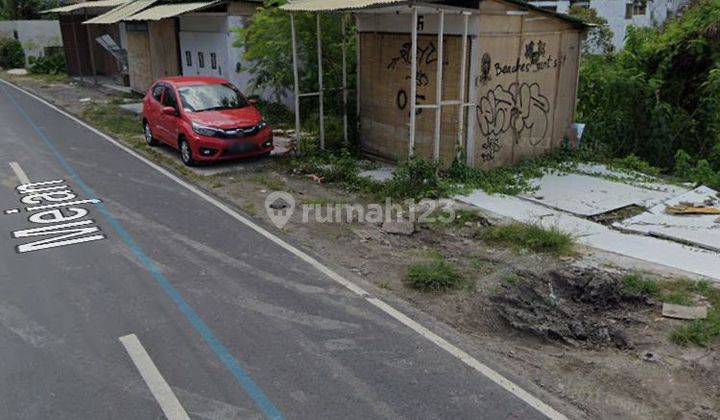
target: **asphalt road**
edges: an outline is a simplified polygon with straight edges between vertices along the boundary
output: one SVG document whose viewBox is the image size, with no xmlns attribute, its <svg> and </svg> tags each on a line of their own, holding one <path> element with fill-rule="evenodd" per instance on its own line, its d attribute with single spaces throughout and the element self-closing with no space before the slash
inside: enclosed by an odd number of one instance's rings
<svg viewBox="0 0 720 420">
<path fill-rule="evenodd" d="M 164 417 L 221 419 L 236 418 L 409 418 L 543 418 L 539 411 L 492 380 L 381 309 L 381 305 L 344 287 L 313 265 L 94 132 L 26 94 L 0 82 L 0 350 L 0 417 L 6 419 L 151 419 Z M 18 191 L 24 173 L 34 185 Z"/>
</svg>

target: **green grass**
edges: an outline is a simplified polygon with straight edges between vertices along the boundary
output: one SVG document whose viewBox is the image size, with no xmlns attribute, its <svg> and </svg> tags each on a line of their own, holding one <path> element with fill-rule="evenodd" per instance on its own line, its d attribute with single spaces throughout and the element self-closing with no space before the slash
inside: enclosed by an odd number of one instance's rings
<svg viewBox="0 0 720 420">
<path fill-rule="evenodd" d="M 656 296 L 659 294 L 660 288 L 657 282 L 646 278 L 636 273 L 626 275 L 622 280 L 623 286 L 623 292 L 629 295 L 643 295 Z"/>
<path fill-rule="evenodd" d="M 442 258 L 434 258 L 427 262 L 412 265 L 408 269 L 405 279 L 405 283 L 411 288 L 425 292 L 441 292 L 460 288 L 467 285 L 466 279 L 456 266 L 446 261 Z"/>
<path fill-rule="evenodd" d="M 179 159 L 173 159 L 163 154 L 155 148 L 148 146 L 144 139 L 141 121 L 139 118 L 119 108 L 118 103 L 123 103 L 117 98 L 113 98 L 109 104 L 90 103 L 82 114 L 82 118 L 86 120 L 92 126 L 123 141 L 133 148 L 151 159 L 175 170 L 184 176 L 197 181 L 201 177 L 184 166 Z"/>
<path fill-rule="evenodd" d="M 716 342 L 720 337 L 720 289 L 714 287 L 707 281 L 694 281 L 686 279 L 681 279 L 670 281 L 656 281 L 634 273 L 626 276 L 622 279 L 625 292 L 632 294 L 644 294 L 653 297 L 662 302 L 688 306 L 695 304 L 696 297 L 700 296 L 707 300 L 711 305 L 706 319 L 694 320 L 677 328 L 670 333 L 670 338 L 674 343 L 682 345 L 693 345 L 704 347 Z"/>
<path fill-rule="evenodd" d="M 528 249 L 535 252 L 552 254 L 557 256 L 572 255 L 575 241 L 571 235 L 562 231 L 556 227 L 545 228 L 537 225 L 516 223 L 508 225 L 490 227 L 480 232 L 479 236 L 483 240 L 508 246 L 516 250 Z"/>
</svg>

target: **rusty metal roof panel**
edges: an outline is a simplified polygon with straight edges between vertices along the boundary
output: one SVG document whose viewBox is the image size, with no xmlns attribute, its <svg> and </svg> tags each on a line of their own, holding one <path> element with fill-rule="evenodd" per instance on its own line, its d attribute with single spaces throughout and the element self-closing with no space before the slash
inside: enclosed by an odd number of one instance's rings
<svg viewBox="0 0 720 420">
<path fill-rule="evenodd" d="M 114 24 L 120 22 L 125 18 L 131 16 L 144 10 L 158 2 L 158 0 L 135 0 L 123 4 L 105 13 L 84 22 L 86 24 Z"/>
</svg>

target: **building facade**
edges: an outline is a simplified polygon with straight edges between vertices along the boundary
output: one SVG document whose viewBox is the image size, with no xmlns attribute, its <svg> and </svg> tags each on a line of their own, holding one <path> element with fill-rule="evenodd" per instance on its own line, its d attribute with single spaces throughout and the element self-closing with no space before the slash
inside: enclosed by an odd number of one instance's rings
<svg viewBox="0 0 720 420">
<path fill-rule="evenodd" d="M 613 45 L 616 50 L 623 49 L 628 27 L 632 26 L 639 27 L 645 27 L 659 25 L 677 13 L 691 1 L 689 0 L 530 0 L 530 3 L 547 10 L 568 14 L 571 6 L 594 8 L 599 16 L 607 20 L 608 26 L 613 32 Z"/>
</svg>

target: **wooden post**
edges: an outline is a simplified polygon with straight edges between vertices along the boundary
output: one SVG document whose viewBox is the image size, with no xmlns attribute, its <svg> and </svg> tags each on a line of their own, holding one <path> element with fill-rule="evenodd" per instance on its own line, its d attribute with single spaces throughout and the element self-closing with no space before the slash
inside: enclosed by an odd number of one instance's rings
<svg viewBox="0 0 720 420">
<path fill-rule="evenodd" d="M 90 25 L 85 24 L 89 50 L 91 66 L 91 70 L 93 74 L 94 84 L 96 85 L 98 84 L 96 67 L 95 65 L 93 49 L 93 41 L 92 37 L 90 33 Z M 85 10 L 84 21 L 88 20 L 87 10 Z"/>
</svg>

